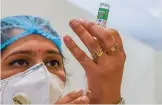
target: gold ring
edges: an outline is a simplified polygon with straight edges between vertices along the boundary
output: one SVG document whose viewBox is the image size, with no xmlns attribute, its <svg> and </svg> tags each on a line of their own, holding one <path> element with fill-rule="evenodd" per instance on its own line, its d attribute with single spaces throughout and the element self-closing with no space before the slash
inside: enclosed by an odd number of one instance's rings
<svg viewBox="0 0 162 105">
<path fill-rule="evenodd" d="M 102 56 L 103 52 L 102 48 L 99 49 L 99 50 L 93 53 L 92 54 L 93 59 L 96 60 L 98 59 L 98 57 Z"/>
<path fill-rule="evenodd" d="M 114 52 L 117 51 L 121 51 L 119 49 L 120 47 L 118 43 L 115 43 L 111 48 L 110 50 L 106 50 L 106 53 Z"/>
</svg>

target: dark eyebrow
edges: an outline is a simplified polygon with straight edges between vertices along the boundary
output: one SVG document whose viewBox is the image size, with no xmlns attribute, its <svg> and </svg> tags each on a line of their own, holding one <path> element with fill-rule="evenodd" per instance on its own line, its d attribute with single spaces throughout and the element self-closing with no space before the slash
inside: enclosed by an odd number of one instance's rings
<svg viewBox="0 0 162 105">
<path fill-rule="evenodd" d="M 32 52 L 31 51 L 23 50 L 19 50 L 21 51 L 16 51 L 9 54 L 5 59 L 5 60 L 9 58 L 8 57 L 13 55 L 20 54 L 25 54 L 32 55 Z"/>
<path fill-rule="evenodd" d="M 27 51 L 23 50 L 25 51 L 21 50 L 23 51 L 16 51 L 8 55 L 12 55 L 21 54 L 25 54 L 32 55 L 32 52 L 31 51 Z"/>
<path fill-rule="evenodd" d="M 25 54 L 32 55 L 33 54 L 32 51 L 24 50 L 19 50 L 21 51 L 16 51 L 12 53 L 11 52 L 8 56 L 19 54 Z M 45 53 L 58 55 L 62 55 L 57 51 L 53 50 L 47 50 Z"/>
<path fill-rule="evenodd" d="M 58 51 L 52 50 L 47 50 L 46 53 L 51 54 L 61 55 Z"/>
</svg>

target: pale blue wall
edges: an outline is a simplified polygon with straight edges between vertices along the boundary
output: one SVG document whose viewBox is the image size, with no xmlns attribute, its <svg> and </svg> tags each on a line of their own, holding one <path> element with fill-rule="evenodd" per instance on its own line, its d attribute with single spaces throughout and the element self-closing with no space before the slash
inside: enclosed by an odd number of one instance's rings
<svg viewBox="0 0 162 105">
<path fill-rule="evenodd" d="M 108 0 L 112 8 L 111 7 L 111 11 L 109 19 L 109 23 L 108 25 L 115 28 L 120 29 L 131 35 L 142 42 L 144 42 L 148 44 L 157 49 L 161 49 L 162 51 L 162 0 Z M 100 0 L 66 0 L 69 1 L 88 11 L 94 15 L 96 15 L 98 8 Z"/>
</svg>

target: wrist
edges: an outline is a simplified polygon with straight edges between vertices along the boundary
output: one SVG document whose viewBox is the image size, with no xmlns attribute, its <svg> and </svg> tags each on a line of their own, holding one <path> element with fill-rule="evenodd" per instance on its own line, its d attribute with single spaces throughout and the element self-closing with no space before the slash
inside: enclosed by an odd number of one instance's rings
<svg viewBox="0 0 162 105">
<path fill-rule="evenodd" d="M 96 90 L 94 95 L 92 91 L 93 96 L 91 100 L 91 103 L 94 104 L 117 104 L 121 101 L 122 97 L 121 99 L 120 88 L 120 86 L 115 85 L 111 86 L 113 85 L 105 86 L 106 85 L 102 86 L 100 85 L 97 90 L 98 90 L 96 93 Z"/>
<path fill-rule="evenodd" d="M 116 92 L 99 92 L 101 93 L 92 97 L 91 102 L 93 104 L 118 104 L 121 100 L 122 99 L 119 91 L 118 93 Z"/>
<path fill-rule="evenodd" d="M 107 104 L 118 104 L 121 100 L 121 95 L 119 94 L 115 94 L 115 93 L 111 95 L 106 95 L 102 96 L 101 100 L 100 98 L 100 103 Z"/>
<path fill-rule="evenodd" d="M 111 98 L 107 97 L 103 98 L 94 97 L 92 98 L 90 103 L 93 104 L 119 104 L 122 99 L 120 95 L 119 97 L 109 99 Z"/>
</svg>

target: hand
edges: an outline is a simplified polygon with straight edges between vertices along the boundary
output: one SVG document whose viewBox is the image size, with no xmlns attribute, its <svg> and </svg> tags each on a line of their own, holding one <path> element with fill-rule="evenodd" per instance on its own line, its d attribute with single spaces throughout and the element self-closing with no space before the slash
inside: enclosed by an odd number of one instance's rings
<svg viewBox="0 0 162 105">
<path fill-rule="evenodd" d="M 89 88 L 92 92 L 92 96 L 91 103 L 94 104 L 116 104 L 121 98 L 120 91 L 121 85 L 124 66 L 125 61 L 126 57 L 123 47 L 122 41 L 119 34 L 116 30 L 104 28 L 92 22 L 88 22 L 84 20 L 71 20 L 69 24 L 70 24 L 70 26 L 73 30 L 79 37 L 88 49 L 91 54 L 93 54 L 102 48 L 103 54 L 96 59 L 92 59 L 86 55 L 86 53 L 82 51 L 72 39 L 70 36 L 65 36 L 64 39 L 65 44 L 70 51 L 84 69 L 86 73 L 88 82 L 88 86 Z M 110 50 L 114 45 L 116 42 L 119 46 L 119 47 L 118 51 L 110 51 Z"/>
<path fill-rule="evenodd" d="M 83 91 L 81 88 L 80 90 L 76 90 L 68 94 L 62 98 L 57 102 L 54 104 L 89 104 L 91 96 L 91 91 L 88 91 L 86 96 L 83 96 Z"/>
</svg>

